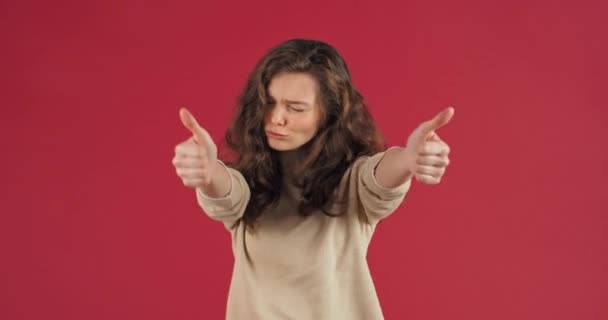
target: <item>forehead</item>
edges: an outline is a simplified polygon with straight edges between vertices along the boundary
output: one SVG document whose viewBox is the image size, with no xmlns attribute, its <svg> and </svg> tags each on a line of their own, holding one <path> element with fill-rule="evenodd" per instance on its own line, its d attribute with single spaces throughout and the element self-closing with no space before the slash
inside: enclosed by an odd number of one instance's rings
<svg viewBox="0 0 608 320">
<path fill-rule="evenodd" d="M 272 78 L 268 88 L 268 94 L 275 99 L 283 99 L 304 101 L 312 104 L 316 98 L 318 90 L 318 84 L 316 80 L 312 75 L 305 73 L 279 73 Z"/>
</svg>

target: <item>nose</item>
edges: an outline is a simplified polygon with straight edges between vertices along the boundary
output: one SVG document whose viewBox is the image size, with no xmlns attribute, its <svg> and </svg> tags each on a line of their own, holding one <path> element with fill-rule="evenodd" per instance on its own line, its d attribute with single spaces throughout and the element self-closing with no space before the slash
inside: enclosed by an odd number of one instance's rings
<svg viewBox="0 0 608 320">
<path fill-rule="evenodd" d="M 281 107 L 277 105 L 275 106 L 274 106 L 270 112 L 270 120 L 272 124 L 276 125 L 281 126 L 285 125 L 286 119 Z"/>
</svg>

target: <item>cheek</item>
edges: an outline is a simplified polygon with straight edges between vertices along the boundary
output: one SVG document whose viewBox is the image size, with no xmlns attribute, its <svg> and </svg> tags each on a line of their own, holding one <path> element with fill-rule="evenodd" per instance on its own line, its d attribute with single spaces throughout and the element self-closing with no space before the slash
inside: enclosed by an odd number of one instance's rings
<svg viewBox="0 0 608 320">
<path fill-rule="evenodd" d="M 296 122 L 294 124 L 294 129 L 304 134 L 309 134 L 314 132 L 317 128 L 317 122 L 318 122 L 315 118 L 311 117 L 308 117 L 300 119 Z"/>
<path fill-rule="evenodd" d="M 269 123 L 270 121 L 270 115 L 267 111 L 263 116 L 262 124 L 263 123 L 265 125 Z"/>
</svg>

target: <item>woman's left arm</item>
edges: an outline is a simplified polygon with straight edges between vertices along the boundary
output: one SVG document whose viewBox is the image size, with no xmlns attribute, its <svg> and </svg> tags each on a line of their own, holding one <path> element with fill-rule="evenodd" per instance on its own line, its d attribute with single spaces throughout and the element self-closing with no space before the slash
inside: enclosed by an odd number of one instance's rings
<svg viewBox="0 0 608 320">
<path fill-rule="evenodd" d="M 401 185 L 413 177 L 419 181 L 426 184 L 435 184 L 439 183 L 449 163 L 448 157 L 450 150 L 449 146 L 439 138 L 435 131 L 449 122 L 454 114 L 454 110 L 451 106 L 436 115 L 433 119 L 424 122 L 416 128 L 408 138 L 407 146 L 403 148 L 398 147 L 389 149 L 384 156 L 379 162 L 375 169 L 375 178 L 379 185 L 386 188 L 393 188 Z"/>
</svg>

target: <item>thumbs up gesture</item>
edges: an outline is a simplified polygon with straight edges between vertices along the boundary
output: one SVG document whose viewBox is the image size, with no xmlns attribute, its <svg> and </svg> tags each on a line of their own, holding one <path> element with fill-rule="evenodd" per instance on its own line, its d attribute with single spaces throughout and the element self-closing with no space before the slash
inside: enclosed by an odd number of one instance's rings
<svg viewBox="0 0 608 320">
<path fill-rule="evenodd" d="M 435 131 L 449 123 L 454 113 L 453 107 L 449 107 L 439 113 L 433 118 L 420 124 L 409 136 L 405 150 L 405 157 L 406 165 L 410 171 L 419 182 L 426 184 L 435 184 L 439 183 L 449 163 L 448 157 L 450 150 L 449 146 L 445 142 L 441 140 Z"/>
<path fill-rule="evenodd" d="M 193 136 L 175 147 L 175 155 L 172 161 L 178 176 L 181 178 L 184 185 L 190 187 L 195 188 L 208 186 L 211 182 L 216 167 L 215 165 L 217 158 L 217 147 L 208 132 L 200 126 L 192 114 L 187 109 L 183 108 L 180 111 L 180 117 L 183 124 Z"/>
</svg>

